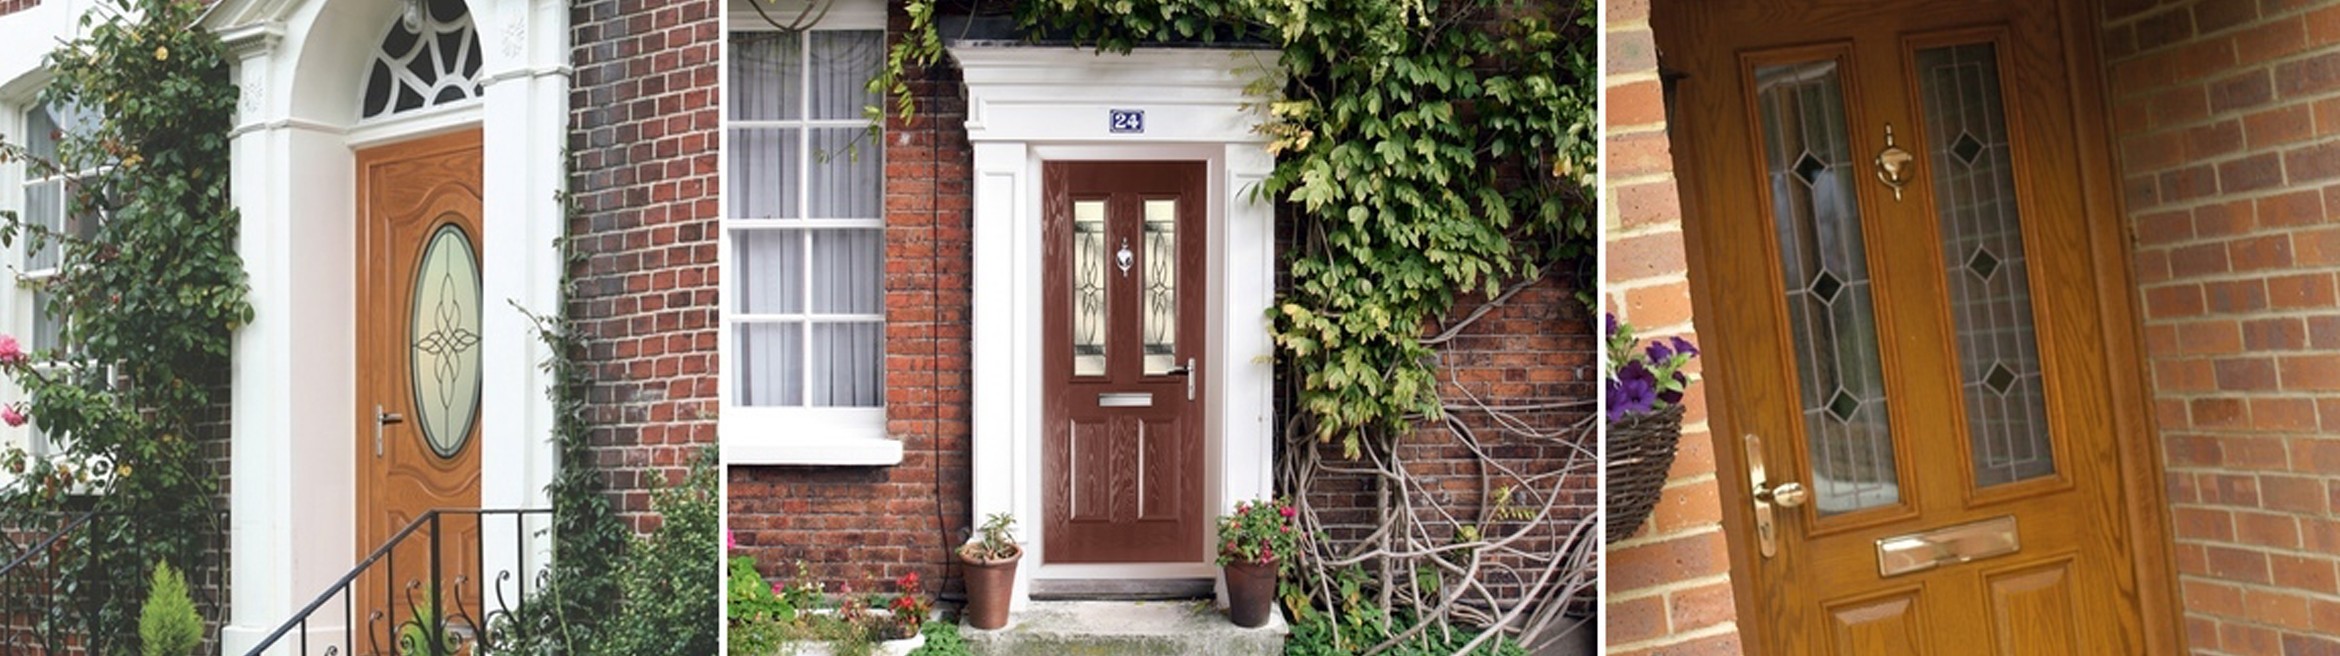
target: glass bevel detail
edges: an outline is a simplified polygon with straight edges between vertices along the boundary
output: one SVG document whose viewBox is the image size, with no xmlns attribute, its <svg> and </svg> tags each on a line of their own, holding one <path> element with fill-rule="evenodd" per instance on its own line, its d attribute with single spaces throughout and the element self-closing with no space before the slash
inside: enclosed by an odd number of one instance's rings
<svg viewBox="0 0 2340 656">
<path fill-rule="evenodd" d="M 1857 198 L 1855 175 L 1838 63 L 1832 60 L 1758 67 L 1756 71 L 1757 95 L 1773 216 L 1797 364 L 1797 376 L 1816 508 L 1825 515 L 1895 504 L 1900 498 L 1871 288 Z"/>
<path fill-rule="evenodd" d="M 2045 400 L 2025 251 L 1995 44 L 1981 43 L 1920 50 L 1917 55 L 1921 109 L 1928 132 L 1954 141 L 1933 155 L 1931 164 L 1943 253 L 1950 254 L 1947 275 L 1950 308 L 1955 320 L 1961 382 L 1976 486 L 1986 487 L 2053 475 L 2056 470 Z"/>
<path fill-rule="evenodd" d="M 454 458 L 470 439 L 481 396 L 481 307 L 482 289 L 477 254 L 464 230 L 449 222 L 438 227 L 424 245 L 412 291 L 410 330 L 410 380 L 416 419 L 428 447 L 441 458 Z"/>
</svg>

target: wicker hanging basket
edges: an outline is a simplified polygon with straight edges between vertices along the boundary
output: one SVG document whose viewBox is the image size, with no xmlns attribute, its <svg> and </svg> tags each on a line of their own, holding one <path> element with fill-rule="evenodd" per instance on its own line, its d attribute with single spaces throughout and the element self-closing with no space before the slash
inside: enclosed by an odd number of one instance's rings
<svg viewBox="0 0 2340 656">
<path fill-rule="evenodd" d="M 1645 521 L 1661 497 L 1676 451 L 1683 413 L 1681 405 L 1674 405 L 1658 412 L 1630 415 L 1609 425 L 1606 438 L 1606 540 L 1612 544 L 1635 533 Z"/>
</svg>

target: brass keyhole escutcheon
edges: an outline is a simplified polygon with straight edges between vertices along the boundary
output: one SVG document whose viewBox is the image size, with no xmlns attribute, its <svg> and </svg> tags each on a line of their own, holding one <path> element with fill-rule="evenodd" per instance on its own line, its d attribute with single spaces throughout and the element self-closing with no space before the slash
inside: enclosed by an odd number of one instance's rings
<svg viewBox="0 0 2340 656">
<path fill-rule="evenodd" d="M 1897 146 L 1892 125 L 1888 122 L 1885 126 L 1885 135 L 1886 147 L 1875 157 L 1876 173 L 1878 179 L 1891 189 L 1895 200 L 1899 202 L 1903 197 L 1903 189 L 1908 183 L 1910 173 L 1916 158 L 1912 153 Z"/>
</svg>

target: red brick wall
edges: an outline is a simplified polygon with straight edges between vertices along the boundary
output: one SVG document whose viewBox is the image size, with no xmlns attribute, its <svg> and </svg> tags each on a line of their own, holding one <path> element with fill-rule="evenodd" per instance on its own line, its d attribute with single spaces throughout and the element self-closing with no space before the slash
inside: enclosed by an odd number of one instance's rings
<svg viewBox="0 0 2340 656">
<path fill-rule="evenodd" d="M 2252 654 L 2340 649 L 2340 585 L 2340 522 L 2333 519 L 2335 491 L 2324 478 L 2340 467 L 2340 441 L 2319 435 L 2340 429 L 2340 318 L 2334 318 L 2336 271 L 2340 271 L 2340 229 L 2326 225 L 2340 199 L 2340 3 L 2292 0 L 2285 2 L 2106 0 L 2103 33 L 2119 165 L 2136 244 L 2135 261 L 2164 453 L 2188 642 L 2197 653 Z"/>
<path fill-rule="evenodd" d="M 1650 336 L 1681 335 L 1694 340 L 1684 236 L 1646 0 L 1607 0 L 1604 115 L 1607 137 L 1603 208 L 1606 268 L 1603 289 L 1606 307 Z M 1606 559 L 1607 589 L 1606 638 L 1610 654 L 1738 654 L 1740 647 L 1711 437 L 1707 430 L 1704 386 L 1694 386 L 1685 401 L 1686 414 L 1677 457 L 1661 502 L 1639 534 L 1611 546 Z"/>
<path fill-rule="evenodd" d="M 41 0 L 0 0 L 0 16 L 11 14 L 26 10 L 36 6 L 40 4 Z"/>
<path fill-rule="evenodd" d="M 915 570 L 931 592 L 962 589 L 950 550 L 961 542 L 969 518 L 971 472 L 968 378 L 971 300 L 971 150 L 966 140 L 964 106 L 957 69 L 943 63 L 938 70 L 911 72 L 918 111 L 912 122 L 890 117 L 885 131 L 887 308 L 886 411 L 889 433 L 903 441 L 904 461 L 891 467 L 798 467 L 736 466 L 729 469 L 728 525 L 745 552 L 755 555 L 767 577 L 792 573 L 796 562 L 805 561 L 814 576 L 830 584 L 851 583 L 859 590 Z M 899 35 L 908 25 L 898 4 L 892 8 L 890 35 Z"/>
<path fill-rule="evenodd" d="M 721 33 L 715 0 L 692 0 L 647 6 L 638 0 L 586 0 L 572 5 L 573 65 L 571 135 L 573 211 L 569 231 L 589 258 L 573 267 L 569 309 L 589 346 L 583 359 L 595 383 L 589 399 L 601 463 L 616 501 L 639 529 L 648 529 L 650 472 L 676 479 L 694 455 L 715 440 L 716 387 L 718 86 Z"/>
</svg>

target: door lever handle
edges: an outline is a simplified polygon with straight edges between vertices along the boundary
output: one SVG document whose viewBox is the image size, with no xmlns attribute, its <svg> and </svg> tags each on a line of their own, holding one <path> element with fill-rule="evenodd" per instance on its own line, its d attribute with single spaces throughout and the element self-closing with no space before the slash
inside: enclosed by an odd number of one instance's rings
<svg viewBox="0 0 2340 656">
<path fill-rule="evenodd" d="M 402 414 L 387 412 L 382 405 L 376 404 L 375 408 L 374 445 L 375 454 L 378 458 L 384 455 L 384 426 L 404 423 L 405 419 Z"/>
<path fill-rule="evenodd" d="M 1743 437 L 1745 456 L 1751 484 L 1751 498 L 1754 505 L 1759 550 L 1762 556 L 1768 558 L 1776 555 L 1778 530 L 1774 509 L 1790 509 L 1799 507 L 1809 500 L 1810 491 L 1799 482 L 1787 481 L 1774 485 L 1768 480 L 1761 437 L 1750 434 Z"/>
<path fill-rule="evenodd" d="M 1188 401 L 1195 401 L 1196 391 L 1196 381 L 1197 359 L 1190 357 L 1183 366 L 1175 367 L 1163 373 L 1170 375 L 1178 375 L 1186 378 L 1186 396 Z"/>
</svg>

